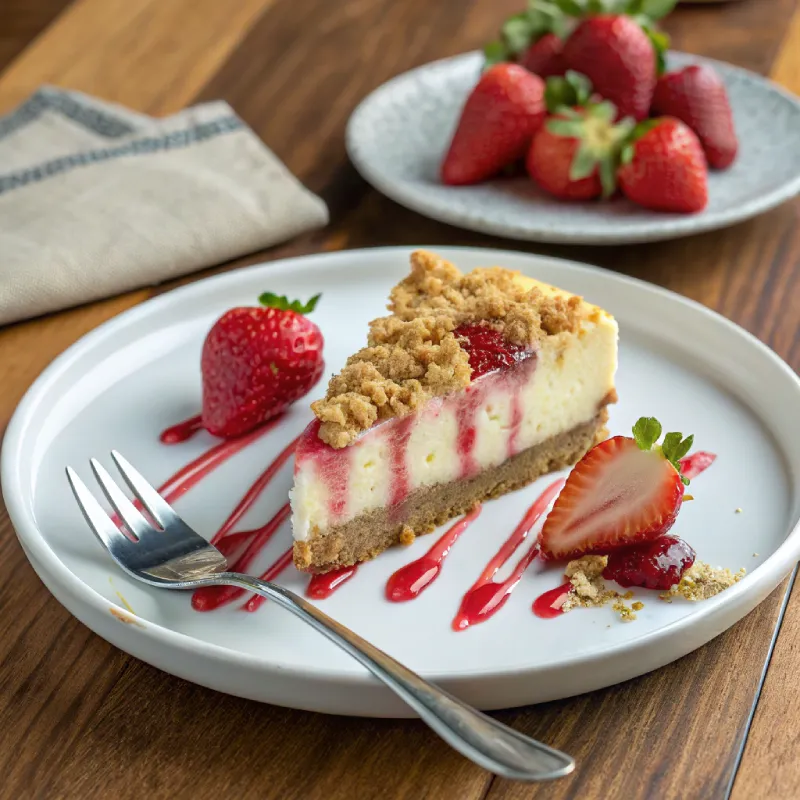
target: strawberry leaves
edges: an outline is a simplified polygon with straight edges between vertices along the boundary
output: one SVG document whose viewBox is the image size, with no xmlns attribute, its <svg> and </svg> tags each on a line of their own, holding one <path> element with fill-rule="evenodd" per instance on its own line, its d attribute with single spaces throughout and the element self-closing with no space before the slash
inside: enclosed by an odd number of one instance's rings
<svg viewBox="0 0 800 800">
<path fill-rule="evenodd" d="M 528 49 L 531 44 L 547 33 L 553 33 L 562 39 L 567 35 L 569 28 L 567 17 L 560 7 L 561 3 L 554 0 L 529 0 L 527 9 L 507 19 L 501 29 L 499 38 L 488 43 L 484 48 L 485 69 L 497 63 L 514 60 Z"/>
<path fill-rule="evenodd" d="M 686 456 L 691 448 L 694 440 L 693 434 L 684 438 L 681 432 L 669 432 L 665 436 L 660 448 L 661 453 L 672 465 L 680 475 L 684 485 L 689 485 L 689 479 L 682 475 L 681 470 L 680 460 Z M 641 450 L 649 451 L 654 449 L 662 433 L 662 427 L 659 421 L 652 417 L 642 417 L 637 420 L 632 429 L 635 442 Z"/>
<path fill-rule="evenodd" d="M 569 69 L 564 76 L 553 76 L 546 78 L 545 101 L 549 113 L 554 114 L 561 111 L 565 108 L 571 108 L 577 106 L 586 106 L 589 102 L 592 92 L 592 85 L 590 80 L 584 75 Z"/>
<path fill-rule="evenodd" d="M 591 175 L 597 168 L 604 197 L 612 196 L 616 188 L 616 170 L 619 163 L 620 151 L 634 127 L 633 121 L 627 118 L 614 125 L 617 111 L 613 103 L 604 101 L 600 103 L 591 104 L 584 110 L 562 107 L 555 118 L 550 119 L 546 124 L 549 131 L 555 135 L 576 138 L 580 143 L 573 160 L 569 176 L 572 181 L 578 181 Z"/>
<path fill-rule="evenodd" d="M 517 60 L 531 45 L 547 33 L 553 33 L 561 39 L 566 39 L 575 26 L 577 21 L 590 15 L 606 14 L 625 15 L 632 17 L 640 25 L 651 41 L 655 53 L 658 76 L 666 71 L 665 55 L 670 43 L 669 36 L 658 28 L 657 23 L 672 11 L 678 0 L 529 0 L 527 9 L 507 19 L 501 29 L 499 38 L 488 43 L 484 48 L 485 68 L 501 62 Z"/>
<path fill-rule="evenodd" d="M 285 295 L 280 296 L 270 292 L 265 292 L 259 296 L 259 302 L 262 306 L 274 308 L 284 311 L 292 311 L 299 314 L 309 314 L 314 310 L 321 296 L 321 293 L 310 298 L 307 303 L 303 304 L 298 300 L 289 301 Z"/>
</svg>

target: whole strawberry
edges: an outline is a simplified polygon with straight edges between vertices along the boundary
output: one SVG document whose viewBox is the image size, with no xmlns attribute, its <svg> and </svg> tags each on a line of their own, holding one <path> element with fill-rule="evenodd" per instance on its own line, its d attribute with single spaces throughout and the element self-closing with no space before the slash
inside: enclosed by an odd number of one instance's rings
<svg viewBox="0 0 800 800">
<path fill-rule="evenodd" d="M 585 108 L 562 108 L 546 122 L 534 137 L 526 160 L 526 167 L 531 178 L 542 188 L 560 199 L 571 200 L 587 200 L 612 194 L 615 188 L 615 174 L 621 146 L 633 127 L 629 122 L 613 125 L 616 110 L 612 104 L 605 102 Z"/>
<path fill-rule="evenodd" d="M 542 78 L 563 75 L 566 70 L 563 54 L 563 42 L 555 33 L 546 33 L 531 44 L 520 57 L 519 63 L 531 72 Z"/>
<path fill-rule="evenodd" d="M 485 72 L 467 100 L 441 168 L 442 182 L 449 185 L 473 184 L 495 176 L 508 166 L 525 155 L 533 135 L 543 122 L 545 114 L 543 81 L 519 65 L 504 63 L 493 66 Z"/>
<path fill-rule="evenodd" d="M 634 132 L 632 141 L 625 146 L 622 153 L 622 165 L 616 174 L 623 193 L 635 203 L 654 210 L 688 213 L 700 211 L 707 205 L 708 198 L 706 161 L 700 142 L 691 129 L 681 121 L 667 116 L 641 123 Z"/>
<path fill-rule="evenodd" d="M 616 436 L 595 446 L 574 467 L 543 526 L 540 541 L 543 557 L 553 559 L 568 559 L 591 553 L 606 554 L 618 548 L 651 541 L 667 532 L 674 523 L 682 504 L 686 479 L 681 475 L 679 462 L 692 446 L 693 436 L 685 438 L 679 433 L 667 433 L 660 447 L 657 443 L 663 429 L 655 418 L 640 418 L 633 428 L 633 437 Z"/>
<path fill-rule="evenodd" d="M 209 331 L 202 350 L 201 365 L 203 384 L 203 424 L 210 433 L 224 437 L 233 437 L 245 433 L 279 413 L 308 392 L 319 379 L 324 368 L 322 355 L 323 337 L 318 327 L 303 315 L 313 311 L 320 296 L 315 296 L 304 305 L 298 301 L 288 302 L 287 297 L 266 293 L 259 298 L 262 307 L 237 307 L 226 312 Z"/>
<path fill-rule="evenodd" d="M 498 37 L 483 48 L 487 67 L 500 62 L 518 63 L 542 78 L 563 74 L 566 68 L 561 57 L 563 41 L 576 23 L 562 7 L 562 0 L 529 0 L 526 9 L 507 18 L 502 25 Z"/>
<path fill-rule="evenodd" d="M 727 168 L 736 158 L 738 146 L 730 104 L 724 83 L 712 68 L 704 65 L 692 65 L 682 70 L 664 75 L 658 80 L 652 102 L 652 110 L 658 114 L 672 116 L 686 123 L 697 135 L 703 147 L 709 166 L 719 169 Z"/>
<path fill-rule="evenodd" d="M 648 116 L 657 77 L 657 59 L 655 49 L 648 36 L 637 21 L 626 15 L 601 14 L 589 17 L 582 21 L 565 42 L 562 55 L 566 67 L 588 77 L 597 93 L 615 104 L 620 118 L 630 116 L 638 121 Z"/>
</svg>

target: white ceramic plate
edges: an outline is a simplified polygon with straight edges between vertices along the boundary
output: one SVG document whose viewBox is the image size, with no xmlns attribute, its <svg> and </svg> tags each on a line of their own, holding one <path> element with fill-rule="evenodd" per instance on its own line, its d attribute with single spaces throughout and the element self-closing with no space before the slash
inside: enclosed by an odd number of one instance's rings
<svg viewBox="0 0 800 800">
<path fill-rule="evenodd" d="M 366 180 L 391 199 L 424 215 L 456 226 L 517 239 L 552 242 L 611 244 L 668 239 L 727 226 L 767 210 L 800 192 L 800 150 L 797 146 L 797 132 L 800 128 L 800 100 L 777 86 L 751 72 L 724 63 L 680 53 L 669 53 L 669 69 L 679 68 L 690 63 L 709 63 L 720 73 L 728 89 L 740 145 L 738 158 L 730 169 L 709 174 L 709 204 L 704 211 L 692 215 L 659 213 L 640 208 L 619 195 L 609 202 L 562 202 L 548 195 L 526 177 L 492 181 L 475 186 L 451 187 L 439 183 L 438 170 L 465 100 L 478 78 L 483 61 L 480 53 L 471 53 L 422 66 L 392 79 L 369 95 L 352 114 L 347 131 L 347 148 L 353 163 Z"/>
<path fill-rule="evenodd" d="M 386 579 L 397 568 L 422 554 L 435 539 L 423 536 L 408 549 L 396 549 L 363 566 L 357 575 L 320 607 L 429 678 L 482 708 L 510 707 L 567 696 L 619 682 L 664 665 L 708 641 L 742 617 L 775 588 L 800 555 L 800 530 L 793 531 L 800 515 L 800 381 L 782 361 L 747 333 L 701 306 L 642 282 L 574 263 L 510 252 L 450 248 L 440 251 L 465 269 L 499 263 L 583 294 L 616 314 L 621 328 L 619 403 L 612 410 L 611 431 L 625 433 L 640 414 L 654 414 L 672 428 L 695 433 L 698 447 L 718 453 L 717 462 L 692 484 L 696 501 L 686 504 L 675 529 L 710 563 L 749 570 L 745 580 L 705 604 L 664 603 L 645 590 L 637 593 L 646 604 L 636 623 L 622 624 L 610 609 L 579 610 L 552 621 L 531 614 L 532 600 L 560 582 L 560 569 L 533 564 L 505 607 L 491 620 L 457 634 L 449 627 L 461 597 L 549 479 L 485 505 L 484 513 L 456 544 L 439 579 L 415 601 L 392 605 L 382 596 Z M 187 594 L 150 589 L 117 571 L 87 528 L 68 489 L 63 467 L 70 463 L 90 482 L 88 459 L 118 448 L 156 484 L 213 444 L 206 434 L 177 447 L 158 444 L 159 430 L 197 411 L 200 386 L 198 363 L 202 340 L 213 319 L 231 305 L 252 303 L 264 289 L 304 297 L 321 290 L 323 297 L 315 316 L 325 335 L 328 367 L 333 371 L 363 342 L 368 319 L 380 314 L 391 286 L 407 272 L 408 248 L 388 248 L 325 254 L 249 268 L 192 284 L 132 309 L 93 331 L 57 359 L 32 386 L 9 426 L 2 454 L 2 485 L 9 513 L 32 565 L 55 597 L 90 628 L 125 651 L 176 675 L 225 692 L 283 705 L 341 714 L 403 716 L 408 709 L 348 657 L 287 613 L 268 603 L 253 615 L 230 607 L 204 615 L 191 610 Z M 215 530 L 256 475 L 311 418 L 307 402 L 299 402 L 283 426 L 251 446 L 176 503 L 188 522 L 204 533 Z M 289 464 L 242 525 L 249 528 L 269 517 L 285 499 L 292 478 Z M 274 538 L 257 568 L 271 563 L 291 543 L 288 524 Z M 302 592 L 307 578 L 291 569 L 279 582 Z M 122 623 L 125 613 L 118 591 L 138 614 L 138 625 Z"/>
</svg>

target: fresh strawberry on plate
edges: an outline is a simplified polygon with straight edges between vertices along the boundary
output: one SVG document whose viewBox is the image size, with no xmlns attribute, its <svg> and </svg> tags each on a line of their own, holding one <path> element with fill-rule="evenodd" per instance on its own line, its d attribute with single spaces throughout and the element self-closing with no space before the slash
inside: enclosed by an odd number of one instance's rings
<svg viewBox="0 0 800 800">
<path fill-rule="evenodd" d="M 657 61 L 656 52 L 650 38 L 638 22 L 629 16 L 604 14 L 589 17 L 582 21 L 566 41 L 562 54 L 566 67 L 587 76 L 600 96 L 616 104 L 620 118 L 631 116 L 638 121 L 648 116 L 657 78 Z"/>
<path fill-rule="evenodd" d="M 314 310 L 320 295 L 314 296 L 305 304 L 266 292 L 259 297 L 260 307 L 236 307 L 226 312 L 212 327 L 204 342 L 201 360 L 203 395 L 202 419 L 204 427 L 213 434 L 224 437 L 238 436 L 277 415 L 309 391 L 319 379 L 324 368 L 322 335 L 318 327 L 306 315 Z"/>
<path fill-rule="evenodd" d="M 546 33 L 540 38 L 533 42 L 521 56 L 519 62 L 525 68 L 542 78 L 553 76 L 562 75 L 566 70 L 563 54 L 563 41 L 554 33 Z"/>
<path fill-rule="evenodd" d="M 693 436 L 685 438 L 679 433 L 668 433 L 659 447 L 657 443 L 663 428 L 654 418 L 640 418 L 633 428 L 633 437 L 616 436 L 595 446 L 574 467 L 544 524 L 540 539 L 542 554 L 549 559 L 569 559 L 592 553 L 606 554 L 615 548 L 654 540 L 672 528 L 682 504 L 686 479 L 680 474 L 679 461 L 691 448 Z"/>
<path fill-rule="evenodd" d="M 576 22 L 562 10 L 563 0 L 530 0 L 527 9 L 508 18 L 502 25 L 499 36 L 483 48 L 487 66 L 502 62 L 518 63 L 541 78 L 564 74 L 566 67 L 562 55 L 563 41 Z"/>
<path fill-rule="evenodd" d="M 698 137 L 703 147 L 709 166 L 719 169 L 729 167 L 737 155 L 738 142 L 734 126 L 733 117 L 726 87 L 717 72 L 708 65 L 691 65 L 681 70 L 663 75 L 658 81 L 653 98 L 652 111 L 657 114 L 675 117 L 688 125 Z"/>
<path fill-rule="evenodd" d="M 701 144 L 692 130 L 682 122 L 674 118 L 664 117 L 642 122 L 622 151 L 622 164 L 616 175 L 623 193 L 635 203 L 654 210 L 688 213 L 702 210 L 708 203 L 707 165 Z"/>
<path fill-rule="evenodd" d="M 534 137 L 525 162 L 530 177 L 542 188 L 558 198 L 568 200 L 587 200 L 602 196 L 610 196 L 615 190 L 615 173 L 622 145 L 633 127 L 632 123 L 626 122 L 615 125 L 616 110 L 612 103 L 591 104 L 586 108 L 563 108 L 548 120 Z"/>
<path fill-rule="evenodd" d="M 485 72 L 467 99 L 441 169 L 442 182 L 449 185 L 463 185 L 476 183 L 494 176 L 525 155 L 534 134 L 540 127 L 545 118 L 544 81 L 517 64 L 500 63 Z"/>
</svg>

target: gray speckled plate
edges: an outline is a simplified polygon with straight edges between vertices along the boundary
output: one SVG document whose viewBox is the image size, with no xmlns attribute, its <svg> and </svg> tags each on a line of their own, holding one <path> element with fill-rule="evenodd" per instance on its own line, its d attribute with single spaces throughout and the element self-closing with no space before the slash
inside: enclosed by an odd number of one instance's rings
<svg viewBox="0 0 800 800">
<path fill-rule="evenodd" d="M 740 143 L 739 156 L 730 170 L 709 174 L 709 207 L 694 215 L 664 214 L 643 209 L 618 196 L 609 202 L 567 203 L 550 198 L 526 178 L 498 180 L 471 187 L 449 187 L 438 183 L 438 169 L 466 96 L 477 80 L 482 62 L 480 53 L 470 53 L 426 65 L 394 78 L 370 94 L 353 113 L 347 129 L 347 150 L 360 173 L 381 192 L 403 205 L 435 219 L 462 227 L 517 239 L 554 242 L 611 244 L 661 240 L 723 227 L 761 213 L 800 193 L 800 100 L 774 84 L 750 72 L 723 63 L 681 53 L 670 53 L 669 69 L 702 62 L 715 66 L 728 87 Z"/>
</svg>

